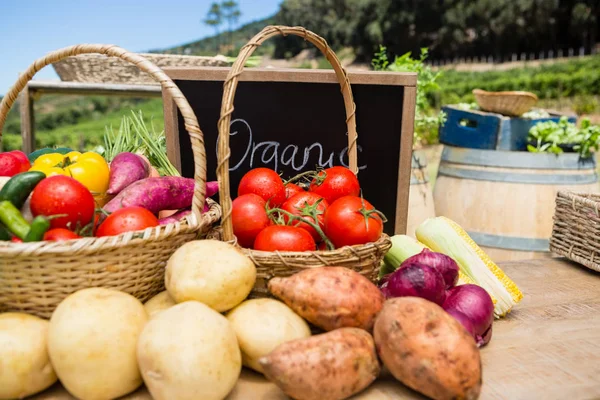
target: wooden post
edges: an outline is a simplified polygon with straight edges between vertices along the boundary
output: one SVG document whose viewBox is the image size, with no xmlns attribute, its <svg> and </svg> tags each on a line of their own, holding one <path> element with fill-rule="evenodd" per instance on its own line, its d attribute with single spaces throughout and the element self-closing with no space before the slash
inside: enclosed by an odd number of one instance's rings
<svg viewBox="0 0 600 400">
<path fill-rule="evenodd" d="M 31 153 L 35 147 L 35 136 L 34 128 L 35 130 L 34 110 L 33 112 L 34 104 L 34 100 L 28 86 L 20 93 L 19 97 L 20 109 L 22 144 L 22 150 L 27 154 Z"/>
</svg>

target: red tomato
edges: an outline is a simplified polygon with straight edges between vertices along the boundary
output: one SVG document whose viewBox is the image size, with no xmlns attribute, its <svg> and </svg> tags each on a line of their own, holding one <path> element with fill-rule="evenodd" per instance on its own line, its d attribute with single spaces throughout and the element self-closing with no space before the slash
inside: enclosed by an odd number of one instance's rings
<svg viewBox="0 0 600 400">
<path fill-rule="evenodd" d="M 267 168 L 255 168 L 246 173 L 242 178 L 238 187 L 238 196 L 250 193 L 256 194 L 263 198 L 265 201 L 269 201 L 269 205 L 279 207 L 286 199 L 286 194 L 285 187 L 281 178 L 275 171 Z"/>
<path fill-rule="evenodd" d="M 304 218 L 311 222 L 316 223 L 315 219 L 311 216 L 313 212 L 317 212 L 317 221 L 321 229 L 324 229 L 324 219 L 326 211 L 329 205 L 325 199 L 316 193 L 310 192 L 303 192 L 295 195 L 286 201 L 280 208 L 284 210 L 296 215 Z M 313 227 L 306 223 L 298 221 L 294 221 L 291 225 L 304 229 L 311 234 L 315 242 L 320 242 L 322 239 L 318 232 Z M 290 218 L 284 215 L 284 220 L 287 222 Z M 320 200 L 319 204 L 315 204 Z"/>
<path fill-rule="evenodd" d="M 239 245 L 246 248 L 252 248 L 256 237 L 263 229 L 270 225 L 270 221 L 267 215 L 265 207 L 266 203 L 263 198 L 253 193 L 249 193 L 238 197 L 232 202 L 232 211 L 231 215 L 234 234 L 237 238 Z"/>
<path fill-rule="evenodd" d="M 318 243 L 317 248 L 317 250 L 324 251 L 328 250 L 327 249 L 327 245 L 326 242 L 322 241 L 323 242 Z"/>
<path fill-rule="evenodd" d="M 43 240 L 50 241 L 61 241 L 80 238 L 82 237 L 73 232 L 67 229 L 63 228 L 55 228 L 47 231 L 43 236 Z"/>
<path fill-rule="evenodd" d="M 285 186 L 286 199 L 288 199 L 295 195 L 295 194 L 300 193 L 305 191 L 303 188 L 296 184 L 292 183 L 286 183 Z"/>
<path fill-rule="evenodd" d="M 56 175 L 43 179 L 35 188 L 31 197 L 30 208 L 34 216 L 41 215 L 50 216 L 63 214 L 66 216 L 51 219 L 51 228 L 68 228 L 75 229 L 86 225 L 91 222 L 94 214 L 95 206 L 95 202 L 93 197 L 89 190 L 82 184 L 73 178 L 62 175 Z"/>
<path fill-rule="evenodd" d="M 24 172 L 28 171 L 31 167 L 31 165 L 27 156 L 24 152 L 18 150 L 14 150 L 9 152 L 9 154 L 11 154 L 16 157 L 19 161 L 21 165 L 21 169 L 20 172 Z"/>
<path fill-rule="evenodd" d="M 18 237 L 14 236 L 10 239 L 10 242 L 17 243 L 23 243 L 23 240 Z"/>
<path fill-rule="evenodd" d="M 143 230 L 149 227 L 154 227 L 159 224 L 157 217 L 148 210 L 142 207 L 136 206 L 132 206 L 119 209 L 111 214 L 101 223 L 96 232 L 96 237 L 113 236 L 126 232 Z"/>
<path fill-rule="evenodd" d="M 363 244 L 377 241 L 383 233 L 383 222 L 380 216 L 374 211 L 374 207 L 368 201 L 356 196 L 345 196 L 337 200 L 330 205 L 325 216 L 325 233 L 332 242 L 336 248 L 351 245 Z"/>
<path fill-rule="evenodd" d="M 0 176 L 6 176 L 11 177 L 21 172 L 22 167 L 18 157 L 13 154 L 9 153 L 0 153 Z"/>
<path fill-rule="evenodd" d="M 310 234 L 306 230 L 292 226 L 273 225 L 263 229 L 256 238 L 254 245 L 254 250 L 273 251 L 310 251 L 315 250 L 316 246 L 315 242 Z"/>
<path fill-rule="evenodd" d="M 340 166 L 335 166 L 319 172 L 316 178 L 311 182 L 309 190 L 320 195 L 327 200 L 329 204 L 331 204 L 340 197 L 347 196 L 359 196 L 360 192 L 360 187 L 359 182 L 355 174 L 347 168 Z"/>
</svg>

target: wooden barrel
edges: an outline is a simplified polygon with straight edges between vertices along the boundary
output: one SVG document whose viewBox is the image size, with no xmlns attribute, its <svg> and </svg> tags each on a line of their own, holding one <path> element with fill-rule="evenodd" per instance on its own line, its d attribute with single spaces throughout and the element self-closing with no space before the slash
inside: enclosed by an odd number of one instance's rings
<svg viewBox="0 0 600 400">
<path fill-rule="evenodd" d="M 407 222 L 407 234 L 412 237 L 415 237 L 415 229 L 427 218 L 435 217 L 435 210 L 432 190 L 429 181 L 427 170 L 427 160 L 425 156 L 414 152 L 412 158 L 411 175 L 409 197 L 409 202 Z"/>
<path fill-rule="evenodd" d="M 598 193 L 599 187 L 595 159 L 583 160 L 575 153 L 551 154 L 471 149 L 446 146 L 443 151 L 434 191 L 435 207 L 438 215 L 447 217 L 459 223 L 479 245 L 496 261 L 550 257 L 549 240 L 552 230 L 556 194 L 558 190 L 571 190 L 579 192 Z"/>
</svg>

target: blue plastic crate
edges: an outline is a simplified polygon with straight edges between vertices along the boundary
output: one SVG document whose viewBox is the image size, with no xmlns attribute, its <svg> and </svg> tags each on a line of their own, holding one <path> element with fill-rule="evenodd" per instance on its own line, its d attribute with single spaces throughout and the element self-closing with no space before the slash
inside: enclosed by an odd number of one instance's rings
<svg viewBox="0 0 600 400">
<path fill-rule="evenodd" d="M 551 117 L 534 119 L 516 118 L 509 117 L 498 114 L 473 110 L 464 110 L 455 106 L 445 106 L 441 109 L 446 113 L 447 119 L 444 125 L 440 128 L 439 135 L 440 142 L 443 144 L 466 148 L 496 150 L 527 151 L 527 138 L 530 128 L 539 122 L 548 121 L 557 121 L 564 115 L 554 112 L 550 113 Z M 570 122 L 576 123 L 576 116 L 567 115 Z"/>
</svg>

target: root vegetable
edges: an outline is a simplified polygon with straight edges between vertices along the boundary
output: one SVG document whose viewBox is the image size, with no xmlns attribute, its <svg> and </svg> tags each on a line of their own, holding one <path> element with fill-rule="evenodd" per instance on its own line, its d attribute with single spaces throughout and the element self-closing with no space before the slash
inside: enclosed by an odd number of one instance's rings
<svg viewBox="0 0 600 400">
<path fill-rule="evenodd" d="M 144 305 L 149 318 L 153 318 L 155 316 L 159 313 L 175 305 L 175 302 L 166 290 L 156 295 L 146 302 Z"/>
<path fill-rule="evenodd" d="M 189 301 L 174 306 L 160 313 L 147 323 L 139 339 L 137 349 L 139 366 L 146 385 L 153 399 L 160 400 L 223 400 L 236 384 L 241 371 L 241 356 L 234 330 L 225 317 L 201 303 L 194 301 Z"/>
<path fill-rule="evenodd" d="M 11 399 L 24 398 L 44 390 L 56 382 L 57 377 L 51 364 L 47 350 L 47 343 L 48 321 L 34 316 L 22 313 L 2 313 L 0 317 L 0 399 Z"/>
<path fill-rule="evenodd" d="M 61 382 L 72 395 L 83 400 L 100 400 L 118 398 L 133 391 L 143 382 L 137 365 L 136 348 L 138 338 L 148 319 L 147 314 L 141 302 L 134 297 L 121 291 L 101 288 L 90 288 L 78 291 L 64 299 L 55 310 L 50 320 L 48 335 L 48 349 L 51 361 Z"/>
<path fill-rule="evenodd" d="M 186 243 L 174 252 L 167 263 L 165 278 L 165 285 L 172 298 L 178 303 L 190 300 L 199 301 L 220 312 L 226 311 L 238 305 L 247 297 L 254 285 L 256 278 L 256 268 L 253 262 L 237 248 L 230 244 L 215 240 L 199 240 Z"/>
<path fill-rule="evenodd" d="M 464 284 L 451 289 L 447 293 L 446 300 L 443 305 L 444 309 L 449 312 L 453 310 L 461 312 L 471 321 L 474 333 L 474 337 L 477 343 L 480 347 L 488 343 L 491 338 L 492 332 L 492 324 L 494 320 L 494 305 L 492 299 L 486 290 L 477 285 L 471 284 Z"/>
<path fill-rule="evenodd" d="M 365 277 L 354 271 L 344 267 L 319 267 L 305 270 L 286 278 L 274 278 L 269 281 L 268 288 L 273 295 L 282 300 L 298 314 L 316 326 L 328 331 L 343 327 L 355 327 L 371 331 L 376 316 L 383 306 L 384 298 L 379 289 Z"/>
<path fill-rule="evenodd" d="M 398 297 L 386 301 L 382 311 L 378 316 L 374 328 L 374 338 L 380 358 L 395 378 L 409 387 L 433 399 L 476 399 L 480 395 L 482 376 L 480 354 L 475 342 L 465 328 L 453 317 L 436 304 L 421 298 L 413 297 Z"/>
<path fill-rule="evenodd" d="M 444 302 L 445 296 L 445 285 L 443 276 L 433 268 L 426 265 L 415 262 L 406 266 L 402 266 L 391 274 L 382 285 L 382 290 L 386 298 L 410 296 L 420 297 L 433 302 L 441 306 Z"/>
<path fill-rule="evenodd" d="M 137 181 L 128 186 L 104 206 L 104 211 L 113 212 L 121 208 L 129 206 L 140 206 L 147 209 L 155 214 L 164 209 L 178 209 L 191 207 L 194 189 L 194 180 L 189 178 L 175 177 L 160 177 L 158 178 L 148 178 Z"/>
<path fill-rule="evenodd" d="M 380 367 L 376 353 L 373 339 L 369 333 L 361 329 L 353 328 L 343 328 L 308 338 L 291 341 L 280 345 L 267 356 L 260 359 L 261 364 L 268 379 L 274 382 L 289 396 L 298 400 L 312 400 L 316 399 L 329 400 L 345 399 L 365 389 L 376 379 L 380 372 Z"/>
<path fill-rule="evenodd" d="M 183 220 L 187 215 L 191 214 L 191 209 L 183 209 L 185 210 L 178 211 L 166 217 L 162 218 L 159 219 L 159 225 L 166 225 L 170 223 L 174 223 Z"/>
<path fill-rule="evenodd" d="M 149 177 L 150 171 L 150 164 L 138 155 L 133 153 L 124 152 L 118 154 L 112 161 L 110 165 L 109 186 L 107 193 L 112 195 L 116 195 L 132 183 Z"/>
<path fill-rule="evenodd" d="M 236 333 L 242 354 L 243 365 L 261 373 L 264 371 L 258 361 L 260 358 L 267 355 L 279 345 L 292 340 L 311 337 L 311 332 L 309 326 L 304 320 L 283 303 L 273 299 L 264 298 L 248 300 L 242 303 L 228 313 L 227 317 Z"/>
</svg>

